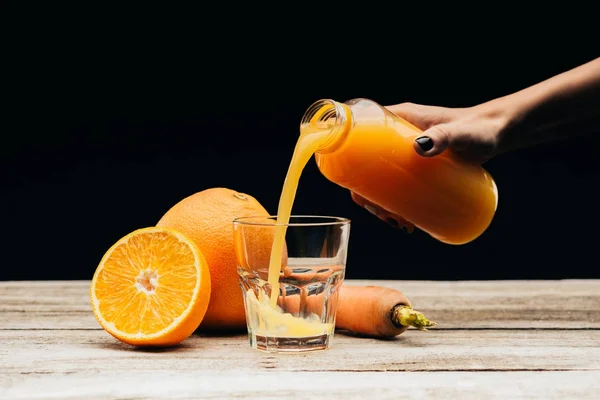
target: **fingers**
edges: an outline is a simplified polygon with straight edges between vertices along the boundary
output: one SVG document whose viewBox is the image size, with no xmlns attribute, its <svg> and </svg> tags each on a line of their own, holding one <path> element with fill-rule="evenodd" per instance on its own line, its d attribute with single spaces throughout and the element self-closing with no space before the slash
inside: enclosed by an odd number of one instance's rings
<svg viewBox="0 0 600 400">
<path fill-rule="evenodd" d="M 402 103 L 387 107 L 390 111 L 413 124 L 424 131 L 415 140 L 413 144 L 414 150 L 420 155 L 424 157 L 431 157 L 441 154 L 445 149 L 449 147 L 451 139 L 448 128 L 443 124 L 451 122 L 453 115 L 453 111 L 447 108 L 432 106 L 428 106 L 411 103 Z"/>
<path fill-rule="evenodd" d="M 451 118 L 451 111 L 446 108 L 434 106 L 421 105 L 413 103 L 406 102 L 385 107 L 393 113 L 409 122 L 422 130 L 426 130 L 435 125 L 446 122 Z"/>
<path fill-rule="evenodd" d="M 422 156 L 427 157 L 435 156 L 441 154 L 450 145 L 451 137 L 447 128 L 443 125 L 437 125 L 425 131 L 418 137 L 414 140 L 413 145 L 414 148 L 417 153 Z"/>
<path fill-rule="evenodd" d="M 364 208 L 372 214 L 378 218 L 396 228 L 401 230 L 406 233 L 412 233 L 414 229 L 414 225 L 399 215 L 388 212 L 353 192 L 351 192 L 351 196 L 353 201 L 360 206 Z"/>
<path fill-rule="evenodd" d="M 427 106 L 424 106 L 412 103 L 402 103 L 400 104 L 392 105 L 386 107 L 389 111 L 411 123 L 418 128 L 422 130 L 429 128 L 432 122 L 431 121 L 430 115 L 426 112 Z"/>
</svg>

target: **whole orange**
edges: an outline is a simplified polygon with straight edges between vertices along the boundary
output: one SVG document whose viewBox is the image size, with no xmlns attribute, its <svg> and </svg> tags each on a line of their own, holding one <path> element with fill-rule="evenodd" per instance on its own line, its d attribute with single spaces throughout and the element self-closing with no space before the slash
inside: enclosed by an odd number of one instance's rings
<svg viewBox="0 0 600 400">
<path fill-rule="evenodd" d="M 188 196 L 169 209 L 157 223 L 157 227 L 166 227 L 177 230 L 193 240 L 206 258 L 211 275 L 211 296 L 208 308 L 200 326 L 200 330 L 238 330 L 246 327 L 245 311 L 243 297 L 238 278 L 233 229 L 234 218 L 252 216 L 266 217 L 270 214 L 253 196 L 226 188 L 218 187 L 204 190 Z M 271 233 L 270 237 L 258 238 L 258 244 L 253 244 L 262 247 L 261 253 L 270 254 L 273 237 Z M 262 262 L 268 264 L 268 258 Z"/>
</svg>

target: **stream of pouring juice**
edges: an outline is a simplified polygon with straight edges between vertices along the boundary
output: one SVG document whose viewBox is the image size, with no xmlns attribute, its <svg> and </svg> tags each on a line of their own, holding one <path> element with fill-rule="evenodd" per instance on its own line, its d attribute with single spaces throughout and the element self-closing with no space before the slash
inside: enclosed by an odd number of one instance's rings
<svg viewBox="0 0 600 400">
<path fill-rule="evenodd" d="M 263 336 L 289 337 L 308 337 L 328 334 L 333 331 L 333 323 L 323 323 L 317 319 L 306 319 L 295 317 L 290 314 L 285 314 L 278 310 L 277 303 L 279 292 L 279 279 L 281 268 L 281 263 L 286 233 L 286 225 L 289 221 L 294 200 L 300 177 L 305 166 L 317 150 L 326 140 L 330 131 L 325 127 L 321 126 L 311 131 L 305 129 L 301 132 L 293 153 L 284 183 L 279 203 L 277 217 L 277 224 L 270 259 L 268 274 L 268 282 L 271 289 L 270 298 L 256 298 L 252 290 L 247 291 L 246 300 L 264 322 L 263 329 L 268 326 L 277 327 L 277 331 L 261 331 L 260 327 L 255 327 Z"/>
<path fill-rule="evenodd" d="M 275 307 L 278 295 L 279 279 L 284 241 L 285 241 L 286 227 L 283 225 L 289 222 L 292 207 L 301 174 L 304 168 L 317 149 L 326 141 L 329 130 L 317 131 L 302 131 L 295 147 L 285 180 L 280 198 L 277 215 L 277 224 L 275 232 L 270 261 L 268 276 L 268 281 L 272 289 L 269 303 L 271 307 Z"/>
</svg>

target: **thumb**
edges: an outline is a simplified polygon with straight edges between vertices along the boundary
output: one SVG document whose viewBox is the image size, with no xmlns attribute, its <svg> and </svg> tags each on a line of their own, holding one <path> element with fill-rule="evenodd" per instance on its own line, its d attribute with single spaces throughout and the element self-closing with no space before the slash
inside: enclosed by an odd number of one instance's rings
<svg viewBox="0 0 600 400">
<path fill-rule="evenodd" d="M 451 142 L 451 134 L 445 125 L 437 125 L 429 129 L 428 129 L 415 139 L 413 143 L 413 147 L 418 154 L 425 157 L 429 157 L 439 155 L 447 148 L 448 148 Z"/>
</svg>

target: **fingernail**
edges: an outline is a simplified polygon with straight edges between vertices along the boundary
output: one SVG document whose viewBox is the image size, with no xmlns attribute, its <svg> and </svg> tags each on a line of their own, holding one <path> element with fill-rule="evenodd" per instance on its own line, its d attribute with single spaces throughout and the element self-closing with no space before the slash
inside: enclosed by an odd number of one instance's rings
<svg viewBox="0 0 600 400">
<path fill-rule="evenodd" d="M 432 149 L 434 145 L 433 140 L 430 138 L 426 136 L 421 136 L 423 137 L 419 137 L 415 140 L 419 146 L 420 146 L 423 151 L 428 151 Z"/>
<path fill-rule="evenodd" d="M 377 209 L 370 205 L 366 204 L 365 203 L 364 208 L 372 214 L 375 215 L 377 215 Z"/>
</svg>

